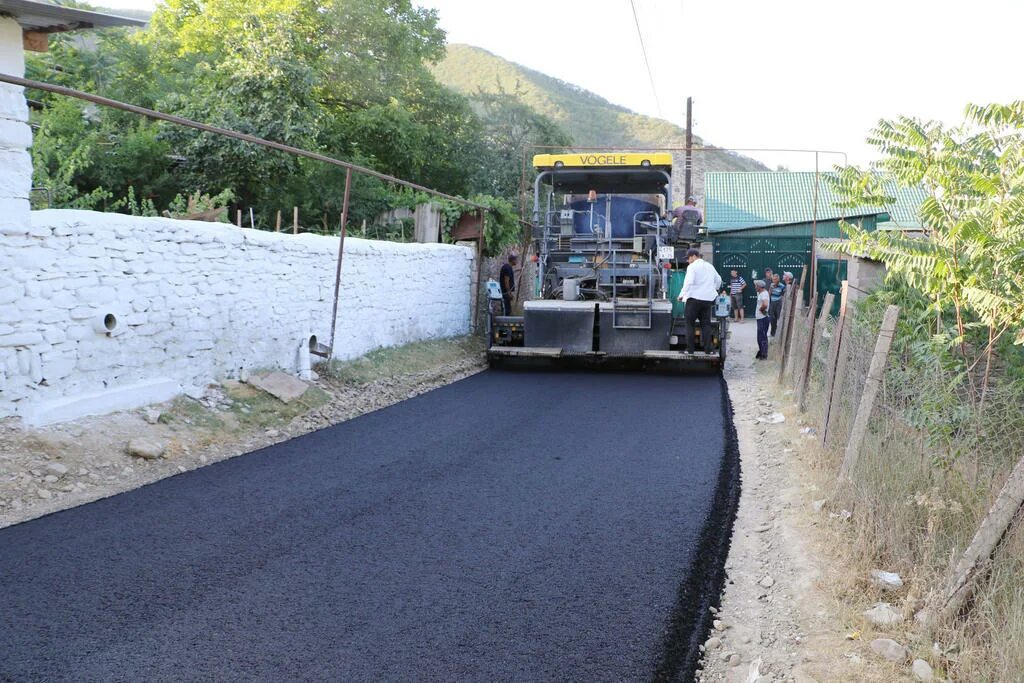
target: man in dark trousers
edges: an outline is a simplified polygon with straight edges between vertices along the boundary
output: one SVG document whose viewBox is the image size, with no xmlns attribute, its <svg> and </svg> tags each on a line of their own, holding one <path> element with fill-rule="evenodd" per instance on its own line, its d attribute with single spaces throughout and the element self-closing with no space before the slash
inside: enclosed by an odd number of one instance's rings
<svg viewBox="0 0 1024 683">
<path fill-rule="evenodd" d="M 783 303 L 783 297 L 787 288 L 785 284 L 781 282 L 778 274 L 773 274 L 772 279 L 768 287 L 770 298 L 770 306 L 769 310 L 770 318 L 770 336 L 776 337 L 778 322 L 781 315 Z"/>
<path fill-rule="evenodd" d="M 507 263 L 503 264 L 500 270 L 499 279 L 502 294 L 503 306 L 503 315 L 508 316 L 512 315 L 512 295 L 515 290 L 515 277 L 514 268 L 517 263 L 517 256 L 514 252 L 508 255 Z"/>
<path fill-rule="evenodd" d="M 687 325 L 687 351 L 692 354 L 695 352 L 695 330 L 697 321 L 700 320 L 702 344 L 706 353 L 713 352 L 709 326 L 711 317 L 712 305 L 722 286 L 722 279 L 715 268 L 703 259 L 699 250 L 692 248 L 687 251 L 687 267 L 684 282 L 678 299 L 685 302 L 684 314 Z"/>
</svg>

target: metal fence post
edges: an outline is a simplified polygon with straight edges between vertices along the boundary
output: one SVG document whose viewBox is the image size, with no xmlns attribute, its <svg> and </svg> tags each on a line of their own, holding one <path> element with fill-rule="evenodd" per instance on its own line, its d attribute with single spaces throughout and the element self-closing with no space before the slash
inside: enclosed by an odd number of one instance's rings
<svg viewBox="0 0 1024 683">
<path fill-rule="evenodd" d="M 333 358 L 335 346 L 335 338 L 340 288 L 340 281 L 349 205 L 352 170 L 347 168 L 344 190 L 339 239 L 339 244 L 337 261 L 331 324 L 331 337 L 329 358 Z"/>
</svg>

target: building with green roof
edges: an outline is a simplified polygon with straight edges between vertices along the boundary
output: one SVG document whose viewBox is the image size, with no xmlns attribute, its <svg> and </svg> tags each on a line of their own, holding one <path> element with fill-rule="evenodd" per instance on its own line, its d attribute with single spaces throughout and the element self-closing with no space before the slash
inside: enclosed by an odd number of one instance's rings
<svg viewBox="0 0 1024 683">
<path fill-rule="evenodd" d="M 866 230 L 889 229 L 919 232 L 921 228 L 918 209 L 926 194 L 923 188 L 902 188 L 893 183 L 884 183 L 885 191 L 895 200 L 890 206 L 843 208 L 828 179 L 831 173 L 797 172 L 708 172 L 705 177 L 705 222 L 713 247 L 713 262 L 727 282 L 731 270 L 736 269 L 749 284 L 743 294 L 747 310 L 752 315 L 755 297 L 752 279 L 763 276 L 766 267 L 776 272 L 791 271 L 798 279 L 803 268 L 810 265 L 813 234 L 818 238 L 816 277 L 819 298 L 829 291 L 838 293 L 841 281 L 848 278 L 856 289 L 865 289 L 882 272 L 879 264 L 850 263 L 844 256 L 828 251 L 828 243 L 843 239 L 840 222 L 856 223 Z"/>
</svg>

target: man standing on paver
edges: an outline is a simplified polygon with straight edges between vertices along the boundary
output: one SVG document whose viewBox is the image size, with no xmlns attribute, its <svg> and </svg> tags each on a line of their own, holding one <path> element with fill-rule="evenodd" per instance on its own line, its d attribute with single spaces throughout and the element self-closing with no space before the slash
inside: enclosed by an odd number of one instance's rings
<svg viewBox="0 0 1024 683">
<path fill-rule="evenodd" d="M 514 267 L 517 263 L 517 256 L 514 252 L 508 255 L 507 263 L 503 264 L 500 270 L 499 281 L 502 294 L 503 308 L 503 315 L 508 316 L 512 315 L 512 295 L 515 290 L 515 278 Z"/>
<path fill-rule="evenodd" d="M 786 289 L 786 285 L 781 282 L 778 274 L 773 274 L 771 283 L 769 286 L 770 304 L 769 308 L 771 337 L 776 336 L 778 321 L 781 314 L 784 293 Z"/>
<path fill-rule="evenodd" d="M 692 355 L 695 351 L 695 324 L 699 318 L 701 328 L 701 337 L 705 353 L 712 353 L 710 328 L 709 327 L 713 303 L 722 285 L 722 279 L 715 268 L 703 259 L 698 249 L 690 248 L 686 254 L 688 265 L 683 286 L 677 299 L 686 303 L 684 313 L 687 326 L 687 351 Z"/>
<path fill-rule="evenodd" d="M 754 358 L 759 359 L 766 360 L 768 356 L 768 339 L 770 296 L 765 287 L 765 282 L 762 280 L 755 280 L 754 284 L 757 295 L 755 306 L 755 316 L 757 327 L 757 335 L 758 351 Z"/>
<path fill-rule="evenodd" d="M 731 305 L 733 309 L 734 319 L 737 322 L 744 320 L 744 313 L 742 297 L 742 293 L 747 285 L 746 281 L 739 275 L 737 270 L 733 269 L 730 274 L 729 292 Z"/>
</svg>

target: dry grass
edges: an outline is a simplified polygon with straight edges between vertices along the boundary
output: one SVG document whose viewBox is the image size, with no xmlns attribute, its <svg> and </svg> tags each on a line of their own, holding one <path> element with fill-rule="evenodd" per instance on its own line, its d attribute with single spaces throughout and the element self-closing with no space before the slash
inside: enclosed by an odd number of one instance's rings
<svg viewBox="0 0 1024 683">
<path fill-rule="evenodd" d="M 831 492 L 830 506 L 854 512 L 849 522 L 834 520 L 829 524 L 834 542 L 836 576 L 830 576 L 829 590 L 842 602 L 850 605 L 851 629 L 860 629 L 864 640 L 877 637 L 859 614 L 877 601 L 888 600 L 912 618 L 893 635 L 934 666 L 936 673 L 958 681 L 1024 681 L 1024 531 L 1018 523 L 991 562 L 991 570 L 963 619 L 934 633 L 934 641 L 915 630 L 912 616 L 928 593 L 935 588 L 970 541 L 1014 463 L 1024 455 L 1024 404 L 1014 389 L 993 394 L 984 412 L 969 410 L 952 394 L 943 401 L 940 379 L 925 371 L 909 369 L 899 358 L 893 358 L 852 483 L 838 487 L 836 476 L 866 376 L 877 330 L 855 326 L 846 374 L 830 445 L 818 454 L 819 487 Z M 828 338 L 815 351 L 808 404 L 808 416 L 820 425 Z M 899 572 L 905 582 L 904 591 L 895 598 L 882 595 L 867 582 L 868 572 L 874 568 Z"/>
<path fill-rule="evenodd" d="M 484 350 L 484 340 L 477 336 L 459 337 L 418 342 L 402 346 L 376 350 L 352 361 L 334 361 L 317 365 L 317 372 L 331 379 L 351 384 L 363 384 L 383 378 L 414 375 L 435 370 L 439 367 L 464 360 L 468 355 L 482 354 Z"/>
</svg>

